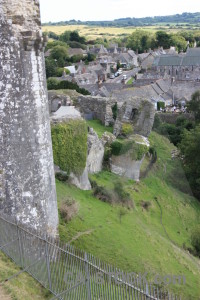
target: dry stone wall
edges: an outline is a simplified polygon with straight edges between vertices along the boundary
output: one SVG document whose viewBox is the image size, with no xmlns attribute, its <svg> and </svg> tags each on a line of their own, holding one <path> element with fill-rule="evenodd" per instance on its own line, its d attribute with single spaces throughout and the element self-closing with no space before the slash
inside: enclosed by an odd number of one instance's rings
<svg viewBox="0 0 200 300">
<path fill-rule="evenodd" d="M 48 104 L 46 84 L 43 49 L 45 42 L 41 32 L 39 8 L 39 1 L 35 0 L 0 0 L 0 168 L 1 172 L 0 177 L 0 212 L 9 215 L 16 216 L 17 220 L 36 229 L 40 229 L 45 230 L 54 235 L 57 231 L 58 218 L 53 162 Z"/>
</svg>

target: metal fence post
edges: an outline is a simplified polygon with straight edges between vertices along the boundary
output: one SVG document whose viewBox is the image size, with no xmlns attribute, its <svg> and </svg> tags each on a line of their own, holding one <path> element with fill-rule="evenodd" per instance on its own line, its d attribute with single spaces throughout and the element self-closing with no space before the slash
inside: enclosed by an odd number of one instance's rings
<svg viewBox="0 0 200 300">
<path fill-rule="evenodd" d="M 86 279 L 87 295 L 88 296 L 87 300 L 92 300 L 91 293 L 90 279 L 90 275 L 88 265 L 87 253 L 85 251 L 85 267 Z"/>
<path fill-rule="evenodd" d="M 20 235 L 20 229 L 18 225 L 18 221 L 16 221 L 17 233 L 18 242 L 19 248 L 20 261 L 20 265 L 23 269 L 24 265 L 23 260 L 22 245 Z"/>
<path fill-rule="evenodd" d="M 45 243 L 45 249 L 46 263 L 48 276 L 49 288 L 52 292 L 52 286 L 51 277 L 50 264 L 49 259 L 48 248 L 48 244 L 46 236 L 45 237 L 44 241 Z"/>
</svg>

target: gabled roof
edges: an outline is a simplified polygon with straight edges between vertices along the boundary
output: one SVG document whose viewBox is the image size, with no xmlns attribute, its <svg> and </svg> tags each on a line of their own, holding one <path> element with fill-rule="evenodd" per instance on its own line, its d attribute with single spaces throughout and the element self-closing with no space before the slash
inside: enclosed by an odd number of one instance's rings
<svg viewBox="0 0 200 300">
<path fill-rule="evenodd" d="M 181 57 L 177 55 L 162 55 L 164 56 L 160 56 L 158 62 L 157 60 L 153 62 L 155 63 L 156 62 L 156 65 L 159 66 L 180 66 L 182 62 L 182 57 Z"/>
<path fill-rule="evenodd" d="M 186 54 L 186 56 L 195 56 L 195 57 L 199 56 L 200 58 L 200 47 L 196 47 L 198 48 L 188 48 Z"/>
<path fill-rule="evenodd" d="M 198 56 L 187 56 L 183 57 L 182 64 L 182 66 L 195 66 L 199 65 L 200 67 L 200 55 Z"/>
</svg>

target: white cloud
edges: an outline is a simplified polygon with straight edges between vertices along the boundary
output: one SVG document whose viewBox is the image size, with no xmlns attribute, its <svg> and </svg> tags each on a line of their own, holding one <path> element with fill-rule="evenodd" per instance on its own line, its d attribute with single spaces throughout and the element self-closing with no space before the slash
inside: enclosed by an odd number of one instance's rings
<svg viewBox="0 0 200 300">
<path fill-rule="evenodd" d="M 157 0 L 145 0 L 141 1 L 127 0 L 74 0 L 70 1 L 64 0 L 51 1 L 47 0 L 40 0 L 41 6 L 41 14 L 43 22 L 50 21 L 58 21 L 74 19 L 79 20 L 112 20 L 117 18 L 130 17 L 141 17 L 163 15 L 167 15 L 180 13 L 185 12 L 195 12 L 200 11 L 200 4 L 199 0 L 182 1 L 180 0 L 167 0 L 163 1 Z"/>
</svg>

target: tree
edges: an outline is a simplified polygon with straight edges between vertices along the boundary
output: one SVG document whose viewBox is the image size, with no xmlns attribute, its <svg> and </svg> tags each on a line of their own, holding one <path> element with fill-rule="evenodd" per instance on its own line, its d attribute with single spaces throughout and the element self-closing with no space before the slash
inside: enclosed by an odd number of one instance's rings
<svg viewBox="0 0 200 300">
<path fill-rule="evenodd" d="M 158 31 L 157 30 L 156 35 L 157 46 L 162 47 L 165 49 L 168 49 L 170 46 L 170 35 L 168 34 L 164 31 Z"/>
<path fill-rule="evenodd" d="M 182 156 L 183 154 L 184 169 L 194 195 L 200 200 L 200 150 L 199 152 L 200 146 L 200 124 L 193 129 L 189 131 L 188 130 L 184 130 L 182 140 L 179 146 L 181 151 Z"/>
<path fill-rule="evenodd" d="M 171 35 L 170 41 L 172 46 L 175 46 L 176 48 L 179 52 L 181 51 L 185 51 L 187 46 L 187 42 L 186 42 L 185 38 L 179 35 Z"/>
<path fill-rule="evenodd" d="M 62 46 L 59 46 L 59 45 L 52 48 L 50 57 L 54 59 L 57 63 L 57 66 L 60 67 L 64 67 L 66 59 L 68 58 L 68 52 L 66 47 Z"/>
<path fill-rule="evenodd" d="M 137 30 L 131 34 L 128 39 L 127 43 L 127 47 L 128 47 L 135 51 L 138 50 L 140 54 L 141 53 L 150 48 L 151 48 L 154 43 L 154 36 L 146 31 L 142 30 Z"/>
<path fill-rule="evenodd" d="M 70 33 L 72 32 L 68 31 L 66 31 L 60 35 L 59 40 L 65 42 L 66 43 L 70 41 Z"/>
<path fill-rule="evenodd" d="M 195 120 L 198 124 L 200 121 L 200 90 L 198 91 L 197 91 L 192 95 L 192 99 L 191 100 L 188 104 L 188 106 L 187 106 L 189 111 L 193 113 L 194 113 L 195 119 Z"/>
<path fill-rule="evenodd" d="M 46 58 L 45 60 L 46 70 L 46 76 L 47 78 L 55 76 L 56 72 L 56 64 L 55 60 L 50 58 Z"/>
<path fill-rule="evenodd" d="M 77 31 L 72 31 L 71 33 L 70 31 L 70 36 L 69 40 L 72 41 L 78 42 L 82 44 L 85 44 L 86 42 L 85 37 L 81 37 Z"/>
</svg>

